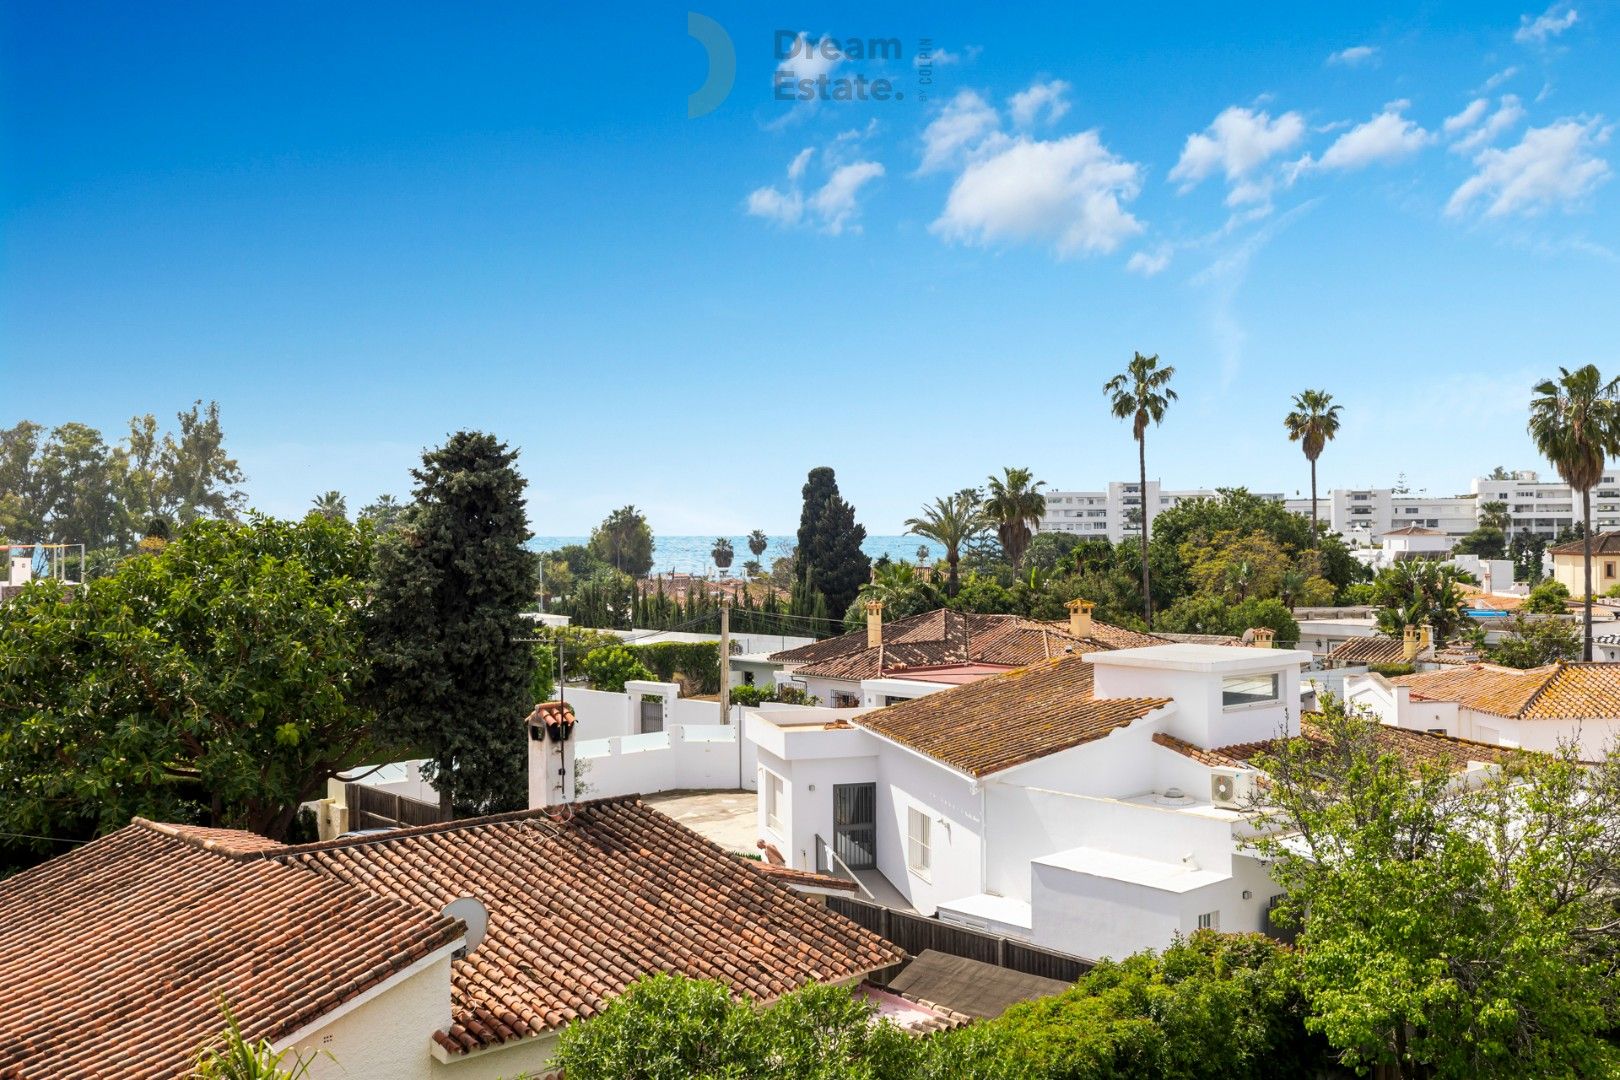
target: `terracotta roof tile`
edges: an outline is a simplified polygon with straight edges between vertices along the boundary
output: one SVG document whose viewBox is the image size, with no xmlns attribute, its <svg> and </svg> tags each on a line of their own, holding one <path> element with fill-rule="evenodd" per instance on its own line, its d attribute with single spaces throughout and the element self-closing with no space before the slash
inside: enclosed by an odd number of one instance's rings
<svg viewBox="0 0 1620 1080">
<path fill-rule="evenodd" d="M 789 867 L 760 860 L 738 857 L 743 864 L 779 883 L 790 887 L 799 886 L 854 892 L 860 888 L 856 882 L 842 877 Z"/>
<path fill-rule="evenodd" d="M 1400 664 L 1406 662 L 1404 656 L 1404 644 L 1402 640 L 1381 635 L 1351 637 L 1328 652 L 1325 659 L 1336 662 L 1350 664 Z M 1420 651 L 1419 658 L 1425 654 Z"/>
<path fill-rule="evenodd" d="M 1390 681 L 1395 685 L 1407 687 L 1414 700 L 1455 701 L 1475 711 L 1516 719 L 1588 719 L 1620 717 L 1620 663 L 1593 662 L 1589 663 L 1560 663 L 1522 670 L 1483 664 L 1407 676 Z"/>
<path fill-rule="evenodd" d="M 1079 655 L 1046 661 L 859 715 L 854 723 L 972 776 L 984 776 L 1099 738 L 1169 703 L 1167 698 L 1094 699 L 1092 667 Z"/>
<path fill-rule="evenodd" d="M 1513 748 L 1379 724 L 1375 727 L 1373 737 L 1382 752 L 1394 754 L 1409 766 L 1436 765 L 1453 770 L 1465 769 L 1473 762 L 1504 763 L 1520 757 L 1526 752 Z M 1217 758 L 1242 765 L 1252 766 L 1256 759 L 1279 749 L 1279 740 L 1274 739 L 1224 746 L 1209 752 Z M 1327 736 L 1311 719 L 1302 719 L 1301 738 L 1314 743 L 1325 743 Z"/>
<path fill-rule="evenodd" d="M 0 1075 L 8 1078 L 169 1077 L 188 1075 L 198 1050 L 223 1028 L 217 1000 L 225 998 L 252 1039 L 281 1038 L 464 935 L 459 921 L 265 858 L 272 842 L 228 830 L 153 825 L 138 820 L 130 826 L 0 882 Z"/>
<path fill-rule="evenodd" d="M 484 943 L 452 967 L 452 1026 L 434 1036 L 447 1050 L 468 1051 L 551 1030 L 577 1018 L 590 1016 L 642 974 L 670 970 L 721 981 L 742 997 L 769 1001 L 812 980 L 836 983 L 897 963 L 904 956 L 896 947 L 824 907 L 810 902 L 633 797 L 575 804 L 566 820 L 539 810 L 428 826 L 347 841 L 285 849 L 281 860 L 434 911 L 463 895 L 477 897 L 490 911 Z"/>
<path fill-rule="evenodd" d="M 1607 531 L 1595 533 L 1592 538 L 1592 555 L 1602 555 L 1620 554 L 1620 531 Z M 1584 556 L 1584 542 L 1581 538 L 1548 548 L 1548 553 L 1552 555 L 1563 555 Z"/>
</svg>

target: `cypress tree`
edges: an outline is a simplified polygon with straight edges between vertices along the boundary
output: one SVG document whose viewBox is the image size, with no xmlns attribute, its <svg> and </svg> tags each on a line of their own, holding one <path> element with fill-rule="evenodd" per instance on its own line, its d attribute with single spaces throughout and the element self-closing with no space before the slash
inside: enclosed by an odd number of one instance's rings
<svg viewBox="0 0 1620 1080">
<path fill-rule="evenodd" d="M 870 560 L 860 548 L 866 537 L 865 528 L 855 522 L 854 508 L 841 497 L 833 469 L 826 467 L 811 469 L 802 491 L 803 498 L 795 570 L 796 585 L 790 611 L 799 615 L 814 615 L 818 606 L 824 612 L 846 610 L 870 575 Z"/>
<path fill-rule="evenodd" d="M 379 695 L 379 727 L 387 738 L 428 758 L 425 774 L 458 813 L 481 813 L 524 808 L 527 802 L 526 753 L 523 719 L 534 706 L 530 691 L 535 660 L 533 647 L 521 640 L 533 632 L 519 613 L 532 607 L 538 587 L 538 560 L 525 546 L 529 538 L 523 494 L 526 483 L 515 469 L 516 453 L 487 433 L 459 432 L 439 448 L 424 454 L 405 523 L 379 546 L 374 597 L 369 612 Z"/>
</svg>

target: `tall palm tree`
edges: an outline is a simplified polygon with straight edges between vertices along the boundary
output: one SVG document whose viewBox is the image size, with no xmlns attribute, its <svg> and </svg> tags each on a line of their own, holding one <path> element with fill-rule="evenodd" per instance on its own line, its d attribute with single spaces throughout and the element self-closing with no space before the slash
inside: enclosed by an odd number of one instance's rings
<svg viewBox="0 0 1620 1080">
<path fill-rule="evenodd" d="M 1019 563 L 1032 535 L 1032 528 L 1046 512 L 1046 499 L 1039 489 L 1045 486 L 1044 482 L 1034 481 L 1032 470 L 1025 468 L 1004 468 L 1003 478 L 988 477 L 989 498 L 983 502 L 983 514 L 996 525 L 999 538 L 1007 558 L 1015 567 Z"/>
<path fill-rule="evenodd" d="M 920 516 L 907 519 L 905 526 L 909 533 L 935 541 L 944 548 L 948 571 L 946 591 L 948 597 L 956 597 L 959 587 L 958 567 L 961 547 L 984 529 L 984 519 L 974 501 L 959 493 L 934 500 L 933 504 L 923 508 Z"/>
<path fill-rule="evenodd" d="M 1143 504 L 1140 518 L 1142 577 L 1145 619 L 1151 629 L 1153 616 L 1148 555 L 1149 519 L 1146 488 L 1145 433 L 1149 424 L 1159 425 L 1170 403 L 1177 400 L 1177 393 L 1168 385 L 1175 372 L 1174 366 L 1159 367 L 1158 355 L 1145 357 L 1137 351 L 1125 371 L 1109 379 L 1103 391 L 1111 397 L 1111 412 L 1118 419 L 1131 421 L 1133 436 L 1139 448 L 1139 493 Z"/>
<path fill-rule="evenodd" d="M 1284 422 L 1290 441 L 1301 442 L 1303 451 L 1310 464 L 1311 478 L 1311 543 L 1313 550 L 1317 547 L 1318 515 L 1317 461 L 1327 442 L 1335 437 L 1340 425 L 1339 414 L 1342 406 L 1332 404 L 1332 395 L 1325 391 L 1308 389 L 1294 396 L 1294 410 L 1285 417 Z"/>
<path fill-rule="evenodd" d="M 731 541 L 727 538 L 722 537 L 716 539 L 710 552 L 717 567 L 724 571 L 731 567 L 734 557 L 734 550 Z"/>
<path fill-rule="evenodd" d="M 312 507 L 314 511 L 331 520 L 338 520 L 345 519 L 347 514 L 346 499 L 341 493 L 335 490 L 329 490 L 319 495 L 312 500 Z"/>
<path fill-rule="evenodd" d="M 1620 456 L 1620 379 L 1605 381 L 1595 365 L 1588 364 L 1573 371 L 1560 367 L 1560 377 L 1543 381 L 1533 388 L 1528 430 L 1539 451 L 1547 458 L 1562 479 L 1581 494 L 1583 524 L 1584 600 L 1584 631 L 1583 660 L 1592 660 L 1592 635 L 1591 489 L 1600 482 L 1607 457 Z"/>
<path fill-rule="evenodd" d="M 747 536 L 747 546 L 756 559 L 760 559 L 769 545 L 769 539 L 766 533 L 760 529 L 755 529 Z"/>
<path fill-rule="evenodd" d="M 1507 535 L 1511 526 L 1511 518 L 1505 502 L 1493 500 L 1479 503 L 1477 522 L 1479 527 L 1495 529 Z"/>
</svg>

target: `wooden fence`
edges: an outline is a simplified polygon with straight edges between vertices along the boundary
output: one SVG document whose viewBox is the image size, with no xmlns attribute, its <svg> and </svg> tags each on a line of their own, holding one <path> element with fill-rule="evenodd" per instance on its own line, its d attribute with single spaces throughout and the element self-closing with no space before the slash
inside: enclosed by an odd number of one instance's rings
<svg viewBox="0 0 1620 1080">
<path fill-rule="evenodd" d="M 382 791 L 369 785 L 350 783 L 345 785 L 345 800 L 349 810 L 349 830 L 356 831 L 371 829 L 387 829 L 432 824 L 445 819 L 438 804 Z"/>
<path fill-rule="evenodd" d="M 958 926 L 854 898 L 828 896 L 827 903 L 829 907 L 914 955 L 930 949 L 1029 974 L 1065 982 L 1074 982 L 1094 965 L 1093 961 L 1037 947 L 1015 939 Z"/>
</svg>

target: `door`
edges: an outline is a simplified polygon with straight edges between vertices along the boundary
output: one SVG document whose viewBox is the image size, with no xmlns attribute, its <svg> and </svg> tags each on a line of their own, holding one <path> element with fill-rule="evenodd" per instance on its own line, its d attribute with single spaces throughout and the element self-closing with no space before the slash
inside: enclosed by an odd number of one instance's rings
<svg viewBox="0 0 1620 1080">
<path fill-rule="evenodd" d="M 640 732 L 644 734 L 664 731 L 664 705 L 661 697 L 650 695 L 643 697 L 640 703 Z"/>
<path fill-rule="evenodd" d="M 834 848 L 837 855 L 852 870 L 875 868 L 875 783 L 834 785 Z"/>
</svg>

